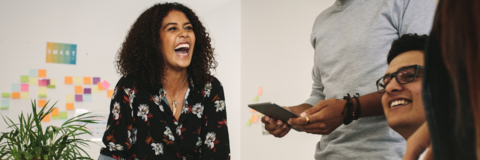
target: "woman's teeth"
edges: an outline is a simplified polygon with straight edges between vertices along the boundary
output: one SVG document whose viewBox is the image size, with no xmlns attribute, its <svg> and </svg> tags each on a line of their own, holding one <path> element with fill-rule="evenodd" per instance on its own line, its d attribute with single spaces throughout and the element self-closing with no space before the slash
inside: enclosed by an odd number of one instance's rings
<svg viewBox="0 0 480 160">
<path fill-rule="evenodd" d="M 409 102 L 405 100 L 398 100 L 396 101 L 395 101 L 390 104 L 390 108 L 400 105 L 404 105 L 409 104 Z"/>
<path fill-rule="evenodd" d="M 182 49 L 180 48 L 185 48 L 189 49 L 190 45 L 188 44 L 181 44 L 177 46 L 176 46 L 175 50 Z"/>
<path fill-rule="evenodd" d="M 183 55 L 187 55 L 189 50 L 190 45 L 188 44 L 181 44 L 177 46 L 176 46 L 175 50 L 176 54 Z"/>
</svg>

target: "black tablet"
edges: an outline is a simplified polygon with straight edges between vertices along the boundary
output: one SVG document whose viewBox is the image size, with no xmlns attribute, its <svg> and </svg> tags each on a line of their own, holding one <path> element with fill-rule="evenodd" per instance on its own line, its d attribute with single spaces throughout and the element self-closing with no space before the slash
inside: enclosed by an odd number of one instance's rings
<svg viewBox="0 0 480 160">
<path fill-rule="evenodd" d="M 263 103 L 249 104 L 248 106 L 253 109 L 265 115 L 277 120 L 281 120 L 285 123 L 291 118 L 295 118 L 299 117 L 299 116 L 292 112 L 272 102 L 267 102 Z"/>
</svg>

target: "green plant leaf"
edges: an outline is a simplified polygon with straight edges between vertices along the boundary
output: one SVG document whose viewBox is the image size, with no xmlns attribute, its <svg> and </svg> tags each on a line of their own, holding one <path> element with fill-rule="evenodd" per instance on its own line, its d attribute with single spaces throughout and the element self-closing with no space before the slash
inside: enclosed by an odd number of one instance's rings
<svg viewBox="0 0 480 160">
<path fill-rule="evenodd" d="M 33 112 L 25 115 L 23 112 L 18 116 L 19 123 L 15 123 L 9 118 L 2 115 L 3 120 L 5 121 L 11 131 L 2 133 L 0 139 L 0 159 L 8 158 L 21 159 L 91 159 L 88 153 L 82 148 L 80 146 L 88 147 L 89 140 L 79 139 L 78 136 L 86 134 L 91 134 L 91 132 L 85 128 L 85 125 L 92 123 L 97 123 L 97 120 L 91 119 L 99 116 L 87 116 L 91 113 L 85 113 L 70 119 L 59 127 L 49 125 L 44 130 L 40 121 L 47 115 L 51 113 L 55 107 L 56 103 L 48 108 L 49 100 L 44 107 L 37 112 L 36 101 L 32 99 L 31 103 Z"/>
</svg>

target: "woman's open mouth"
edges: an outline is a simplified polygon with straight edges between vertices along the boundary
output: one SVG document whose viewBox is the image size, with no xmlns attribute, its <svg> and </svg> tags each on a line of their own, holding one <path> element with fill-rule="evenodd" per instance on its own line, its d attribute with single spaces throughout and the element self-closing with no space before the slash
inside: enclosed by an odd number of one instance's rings
<svg viewBox="0 0 480 160">
<path fill-rule="evenodd" d="M 189 49 L 190 49 L 190 45 L 187 43 L 184 43 L 177 45 L 174 50 L 175 50 L 175 53 L 180 56 L 184 56 L 188 55 Z"/>
</svg>

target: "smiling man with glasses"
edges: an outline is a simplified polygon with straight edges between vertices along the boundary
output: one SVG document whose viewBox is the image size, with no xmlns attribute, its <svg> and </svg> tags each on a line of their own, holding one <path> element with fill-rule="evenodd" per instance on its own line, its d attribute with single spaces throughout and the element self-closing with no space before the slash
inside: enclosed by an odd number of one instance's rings
<svg viewBox="0 0 480 160">
<path fill-rule="evenodd" d="M 392 43 L 392 46 L 387 58 L 387 62 L 389 65 L 385 75 L 376 82 L 377 88 L 379 93 L 384 93 L 382 99 L 382 103 L 385 115 L 389 126 L 406 139 L 407 139 L 426 121 L 425 116 L 421 87 L 422 83 L 423 67 L 424 63 L 424 52 L 427 36 L 425 35 L 420 36 L 415 34 L 404 35 Z"/>
</svg>

